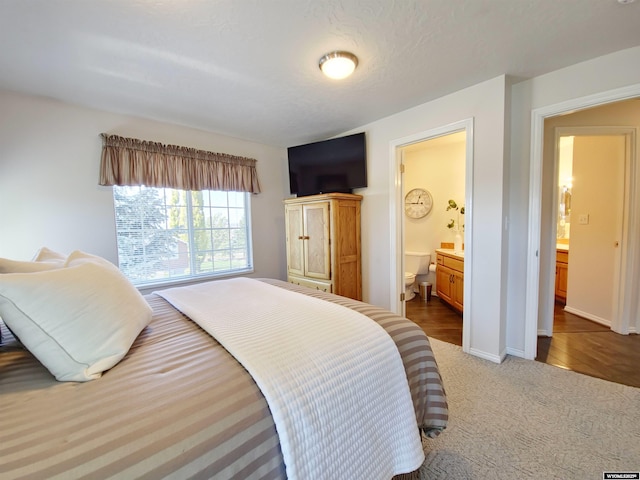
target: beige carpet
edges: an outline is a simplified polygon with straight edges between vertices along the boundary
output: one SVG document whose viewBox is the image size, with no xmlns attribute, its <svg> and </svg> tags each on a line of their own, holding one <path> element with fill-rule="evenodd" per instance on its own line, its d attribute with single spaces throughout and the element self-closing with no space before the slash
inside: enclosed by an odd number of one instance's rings
<svg viewBox="0 0 640 480">
<path fill-rule="evenodd" d="M 510 479 L 602 479 L 604 471 L 640 471 L 640 389 L 609 382 L 533 361 L 524 360 L 510 356 L 500 365 L 464 354 L 459 347 L 431 338 L 449 401 L 450 415 L 449 426 L 438 438 L 423 440 L 427 459 L 420 471 L 420 479 Z"/>
</svg>

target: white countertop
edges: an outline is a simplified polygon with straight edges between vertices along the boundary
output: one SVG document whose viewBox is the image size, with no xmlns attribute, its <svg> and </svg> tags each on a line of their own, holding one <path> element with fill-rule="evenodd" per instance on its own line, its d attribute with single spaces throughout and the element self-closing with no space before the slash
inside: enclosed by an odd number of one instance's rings
<svg viewBox="0 0 640 480">
<path fill-rule="evenodd" d="M 437 252 L 457 257 L 464 259 L 464 250 L 447 249 L 443 248 L 436 249 L 436 251 Z"/>
</svg>

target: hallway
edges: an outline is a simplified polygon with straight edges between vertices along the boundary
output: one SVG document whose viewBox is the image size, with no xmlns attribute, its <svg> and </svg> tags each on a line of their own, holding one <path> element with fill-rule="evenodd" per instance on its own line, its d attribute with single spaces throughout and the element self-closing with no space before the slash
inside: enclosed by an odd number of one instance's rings
<svg viewBox="0 0 640 480">
<path fill-rule="evenodd" d="M 536 360 L 545 363 L 614 382 L 636 387 L 640 387 L 640 334 L 620 335 L 613 332 L 608 328 L 564 311 L 562 305 L 556 304 L 554 316 L 554 337 L 538 337 L 538 355 Z M 424 302 L 417 294 L 414 299 L 406 303 L 406 316 L 418 325 L 431 337 L 460 346 L 462 345 L 462 316 L 453 310 L 434 296 L 430 302 Z"/>
</svg>

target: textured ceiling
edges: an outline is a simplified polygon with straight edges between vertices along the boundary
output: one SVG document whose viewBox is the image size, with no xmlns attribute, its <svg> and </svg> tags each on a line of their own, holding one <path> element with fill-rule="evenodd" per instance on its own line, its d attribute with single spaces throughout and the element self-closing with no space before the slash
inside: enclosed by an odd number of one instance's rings
<svg viewBox="0 0 640 480">
<path fill-rule="evenodd" d="M 72 103 L 195 127 L 272 145 L 288 146 L 322 139 L 505 73 L 521 80 L 611 52 L 640 45 L 640 1 L 625 6 L 614 0 L 101 0 L 0 0 L 0 88 L 50 97 Z M 348 50 L 359 56 L 360 64 L 353 76 L 340 82 L 323 78 L 316 63 L 323 54 L 336 49 Z"/>
</svg>

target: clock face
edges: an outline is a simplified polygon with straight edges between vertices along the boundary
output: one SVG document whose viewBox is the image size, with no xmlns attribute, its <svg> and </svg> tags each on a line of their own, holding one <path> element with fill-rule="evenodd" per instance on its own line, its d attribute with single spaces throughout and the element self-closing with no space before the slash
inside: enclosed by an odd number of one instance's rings
<svg viewBox="0 0 640 480">
<path fill-rule="evenodd" d="M 405 197 L 405 212 L 408 217 L 417 219 L 425 217 L 432 209 L 433 202 L 431 194 L 427 191 L 423 189 L 417 188 L 408 192 Z"/>
</svg>

